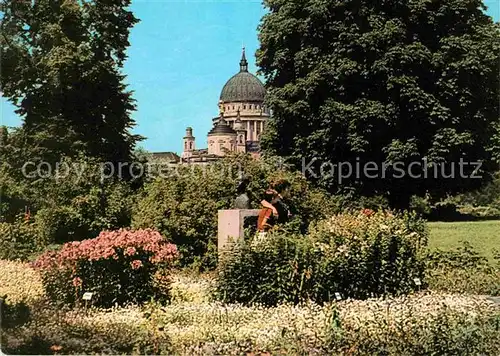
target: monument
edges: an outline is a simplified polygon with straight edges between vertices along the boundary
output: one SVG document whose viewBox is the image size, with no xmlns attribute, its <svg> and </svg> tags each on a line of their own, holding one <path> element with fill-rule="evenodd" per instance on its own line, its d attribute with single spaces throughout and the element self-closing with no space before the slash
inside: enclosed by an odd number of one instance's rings
<svg viewBox="0 0 500 356">
<path fill-rule="evenodd" d="M 243 241 L 244 237 L 245 221 L 257 217 L 259 213 L 259 209 L 231 209 L 227 210 L 218 210 L 218 250 L 219 254 L 230 250 L 236 242 Z"/>
</svg>

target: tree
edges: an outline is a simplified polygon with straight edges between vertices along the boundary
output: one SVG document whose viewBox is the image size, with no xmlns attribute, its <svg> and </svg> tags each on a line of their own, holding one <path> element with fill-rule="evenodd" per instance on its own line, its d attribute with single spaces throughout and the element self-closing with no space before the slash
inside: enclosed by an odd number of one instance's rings
<svg viewBox="0 0 500 356">
<path fill-rule="evenodd" d="M 23 118 L 22 137 L 26 156 L 51 161 L 57 160 L 62 156 L 75 156 L 82 154 L 112 162 L 128 160 L 135 143 L 140 137 L 129 132 L 135 123 L 129 114 L 136 109 L 131 93 L 127 90 L 121 70 L 126 57 L 125 50 L 129 46 L 128 37 L 131 27 L 139 21 L 127 9 L 131 0 L 37 0 L 33 1 L 3 0 L 0 4 L 0 10 L 3 14 L 0 24 L 1 28 L 0 43 L 2 61 L 1 76 L 3 94 L 17 107 L 17 113 Z"/>
<path fill-rule="evenodd" d="M 0 222 L 8 221 L 9 222 L 13 221 L 20 212 L 24 211 L 27 204 L 24 194 L 26 185 L 22 180 L 22 158 L 18 147 L 19 129 L 9 130 L 4 126 L 0 126 Z"/>
<path fill-rule="evenodd" d="M 378 1 L 336 0 L 265 0 L 268 11 L 260 25 L 260 47 L 257 53 L 258 64 L 267 81 L 269 105 L 274 112 L 262 144 L 266 150 L 287 157 L 290 162 L 298 166 L 312 179 L 334 192 L 348 189 L 367 196 L 385 193 L 394 207 L 407 207 L 410 196 L 428 193 L 436 199 L 451 193 L 475 189 L 487 181 L 500 162 L 499 89 L 499 67 L 500 37 L 499 26 L 483 13 L 484 7 L 481 0 L 384 0 Z M 475 175 L 483 178 L 470 179 L 476 166 L 465 162 L 482 162 L 481 169 Z M 352 174 L 339 180 L 340 167 L 329 166 L 344 161 L 342 174 L 347 176 L 351 165 Z M 318 169 L 323 163 L 323 175 Z"/>
</svg>

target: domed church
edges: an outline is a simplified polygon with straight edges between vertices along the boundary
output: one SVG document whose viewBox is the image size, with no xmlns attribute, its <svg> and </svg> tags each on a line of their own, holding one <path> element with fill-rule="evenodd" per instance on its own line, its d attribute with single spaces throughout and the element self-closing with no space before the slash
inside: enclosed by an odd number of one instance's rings
<svg viewBox="0 0 500 356">
<path fill-rule="evenodd" d="M 197 149 L 192 127 L 186 127 L 186 134 L 183 140 L 183 151 L 180 159 L 181 163 L 204 163 L 216 160 L 230 152 L 247 152 L 258 158 L 260 149 L 259 142 L 260 136 L 270 115 L 269 111 L 264 104 L 266 92 L 264 85 L 257 77 L 248 71 L 248 63 L 243 49 L 239 72 L 229 79 L 222 90 L 218 104 L 219 108 L 219 116 L 212 119 L 213 127 L 208 133 L 207 138 L 208 148 Z"/>
</svg>

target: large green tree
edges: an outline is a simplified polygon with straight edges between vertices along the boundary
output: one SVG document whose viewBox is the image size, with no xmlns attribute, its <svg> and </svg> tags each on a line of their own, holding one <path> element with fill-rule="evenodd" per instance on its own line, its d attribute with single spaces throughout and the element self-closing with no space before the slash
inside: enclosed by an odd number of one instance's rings
<svg viewBox="0 0 500 356">
<path fill-rule="evenodd" d="M 268 102 L 274 114 L 262 143 L 265 149 L 286 157 L 303 170 L 306 175 L 335 192 L 347 188 L 363 195 L 386 194 L 395 207 L 407 207 L 410 195 L 422 195 L 427 192 L 436 198 L 459 191 L 471 190 L 483 184 L 497 167 L 500 160 L 499 109 L 499 66 L 500 36 L 499 27 L 485 14 L 482 0 L 264 0 L 268 11 L 260 25 L 260 48 L 257 53 L 257 60 L 268 86 Z M 340 166 L 333 167 L 327 163 L 350 162 L 353 174 L 339 180 Z M 350 168 L 344 163 L 342 174 L 347 176 Z M 473 172 L 478 166 L 467 162 L 482 162 L 479 171 Z M 323 175 L 318 169 L 323 163 Z"/>
<path fill-rule="evenodd" d="M 138 21 L 128 9 L 131 0 L 37 0 L 31 1 L 1 0 L 0 7 L 3 16 L 0 21 L 1 77 L 3 96 L 7 97 L 17 108 L 17 112 L 23 119 L 22 140 L 27 156 L 50 161 L 58 160 L 62 155 L 71 156 L 82 154 L 113 162 L 128 160 L 135 143 L 140 137 L 131 134 L 129 130 L 135 125 L 130 113 L 135 109 L 134 101 L 124 82 L 124 76 L 121 71 L 129 44 L 128 38 L 130 29 Z"/>
</svg>

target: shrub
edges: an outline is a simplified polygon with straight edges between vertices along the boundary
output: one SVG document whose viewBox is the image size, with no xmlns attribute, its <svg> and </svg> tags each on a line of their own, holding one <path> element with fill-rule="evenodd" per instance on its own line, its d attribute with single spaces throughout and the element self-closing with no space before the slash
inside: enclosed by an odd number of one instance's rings
<svg viewBox="0 0 500 356">
<path fill-rule="evenodd" d="M 103 231 L 97 238 L 64 244 L 59 251 L 48 251 L 34 262 L 34 266 L 40 269 L 45 290 L 48 296 L 54 301 L 71 304 L 77 302 L 84 292 L 93 292 L 95 296 L 92 301 L 97 306 L 111 306 L 116 303 L 120 305 L 127 303 L 141 303 L 152 297 L 162 298 L 167 296 L 160 292 L 165 290 L 163 285 L 161 289 L 155 279 L 160 271 L 165 271 L 177 255 L 176 246 L 169 243 L 157 232 L 149 229 L 145 230 L 132 231 L 131 230 Z"/>
<path fill-rule="evenodd" d="M 5 172 L 5 168 L 0 161 L 0 222 L 15 222 L 19 213 L 23 212 L 28 203 L 23 197 L 22 192 L 21 194 L 22 189 L 19 182 L 15 181 L 13 177 L 10 176 L 10 172 Z"/>
<path fill-rule="evenodd" d="M 29 306 L 22 302 L 16 304 L 12 304 L 6 303 L 6 296 L 0 296 L 0 316 L 1 324 L 3 329 L 11 328 L 25 323 L 29 320 L 30 316 L 30 310 Z"/>
<path fill-rule="evenodd" d="M 337 195 L 337 198 L 340 199 L 343 210 L 359 210 L 367 208 L 377 211 L 389 209 L 389 202 L 386 196 L 381 195 L 367 196 L 363 196 L 353 192 L 351 189 L 345 189 L 342 191 L 341 189 L 340 195 Z"/>
<path fill-rule="evenodd" d="M 0 260 L 0 319 L 2 330 L 18 326 L 27 322 L 30 317 L 30 308 L 44 299 L 43 288 L 39 274 L 26 263 L 15 261 Z"/>
<path fill-rule="evenodd" d="M 44 240 L 50 243 L 60 244 L 65 242 L 81 240 L 90 237 L 96 237 L 103 230 L 113 230 L 130 226 L 132 205 L 135 197 L 128 183 L 123 181 L 109 179 L 101 183 L 100 166 L 94 162 L 79 161 L 72 163 L 81 165 L 85 168 L 83 177 L 67 177 L 60 179 L 52 177 L 44 182 L 44 188 L 39 187 L 41 195 L 44 195 L 49 202 L 39 203 L 40 197 L 35 197 L 36 204 L 35 219 L 44 236 Z"/>
<path fill-rule="evenodd" d="M 292 235 L 278 231 L 269 233 L 262 245 L 248 244 L 239 244 L 224 260 L 220 267 L 216 294 L 218 298 L 228 302 L 250 303 L 255 302 L 273 305 L 284 301 L 295 303 L 308 299 L 318 302 L 323 302 L 336 299 L 336 292 L 342 297 L 365 298 L 378 295 L 407 293 L 415 288 L 414 278 L 423 278 L 423 264 L 419 256 L 420 248 L 426 245 L 427 235 L 424 222 L 412 214 L 396 215 L 388 213 L 366 210 L 359 214 L 350 213 L 337 215 L 330 219 L 324 220 L 312 226 L 308 235 Z"/>
<path fill-rule="evenodd" d="M 275 305 L 281 302 L 288 302 L 297 303 L 305 298 L 312 292 L 306 288 L 301 288 L 301 280 L 310 279 L 313 261 L 315 257 L 307 240 L 301 240 L 301 236 L 296 236 L 274 232 L 264 246 L 257 249 L 248 244 L 242 244 L 235 246 L 233 251 L 221 261 L 219 275 L 217 281 L 216 298 L 229 303 L 237 302 L 245 304 L 260 303 L 267 305 Z"/>
<path fill-rule="evenodd" d="M 46 176 L 42 179 L 36 175 L 32 178 L 23 177 L 19 175 L 22 170 L 8 169 L 0 164 L 0 221 L 14 222 L 14 216 L 24 212 L 26 205 L 30 209 L 35 222 L 39 230 L 39 241 L 44 243 L 43 247 L 47 244 L 58 244 L 97 236 L 101 230 L 112 230 L 129 226 L 131 221 L 131 210 L 135 197 L 132 184 L 116 177 L 108 178 L 103 180 L 103 165 L 94 159 L 83 157 L 63 158 L 59 163 L 59 172 L 54 166 L 52 171 L 42 172 Z M 32 174 L 30 164 L 27 173 Z"/>
<path fill-rule="evenodd" d="M 16 261 L 12 261 L 0 260 L 0 296 L 5 296 L 4 301 L 8 304 L 24 303 L 30 305 L 43 298 L 44 292 L 41 278 L 37 270 L 32 269 L 29 264 Z"/>
<path fill-rule="evenodd" d="M 498 207 L 488 206 L 480 206 L 464 205 L 459 207 L 459 212 L 464 215 L 470 216 L 474 218 L 481 219 L 500 219 L 500 203 Z"/>
<path fill-rule="evenodd" d="M 432 207 L 431 203 L 430 198 L 429 196 L 422 197 L 418 196 L 412 196 L 410 200 L 410 207 L 409 205 L 410 210 L 414 211 L 423 216 L 428 216 L 432 211 Z"/>
<path fill-rule="evenodd" d="M 330 281 L 335 281 L 340 292 L 347 296 L 358 298 L 365 298 L 371 295 L 397 294 L 409 292 L 415 287 L 414 278 L 423 278 L 424 266 L 419 254 L 427 244 L 427 232 L 424 220 L 420 219 L 413 213 L 394 214 L 389 212 L 373 212 L 368 209 L 359 214 L 341 214 L 320 222 L 312 229 L 310 236 L 314 243 L 315 248 L 320 249 L 324 255 L 326 276 L 322 284 L 329 285 Z"/>
<path fill-rule="evenodd" d="M 230 180 L 226 181 L 209 172 L 205 173 L 209 177 L 203 178 L 205 168 L 199 167 L 187 167 L 181 166 L 179 170 L 179 174 L 167 179 L 158 178 L 146 185 L 144 195 L 139 200 L 133 216 L 132 227 L 137 228 L 154 228 L 170 238 L 172 243 L 178 246 L 181 257 L 181 261 L 183 265 L 191 264 L 201 258 L 206 254 L 210 240 L 215 240 L 217 221 L 217 210 L 230 208 L 233 194 L 232 184 Z M 205 262 L 198 260 L 199 265 Z"/>
<path fill-rule="evenodd" d="M 185 302 L 199 304 L 211 302 L 211 293 L 213 286 L 213 279 L 207 275 L 194 275 L 178 274 L 173 277 L 170 293 L 172 303 L 181 303 Z"/>
<path fill-rule="evenodd" d="M 426 256 L 426 279 L 431 289 L 453 292 L 500 296 L 500 263 L 495 264 L 491 263 L 484 257 L 477 253 L 468 242 L 464 241 L 462 245 L 451 251 L 447 251 L 437 250 L 428 252 Z"/>
<path fill-rule="evenodd" d="M 468 205 L 488 207 L 500 209 L 500 171 L 493 175 L 491 182 L 490 182 L 482 188 L 476 191 L 470 192 L 463 194 L 457 195 L 455 199 L 459 205 Z"/>
<path fill-rule="evenodd" d="M 132 227 L 137 228 L 154 228 L 170 238 L 172 243 L 177 245 L 181 254 L 181 265 L 193 264 L 198 267 L 215 267 L 216 258 L 217 210 L 231 208 L 237 195 L 236 191 L 238 178 L 243 174 L 251 177 L 248 189 L 253 208 L 260 208 L 260 197 L 269 184 L 284 179 L 291 183 L 287 200 L 298 222 L 297 229 L 305 231 L 310 222 L 337 212 L 335 200 L 321 190 L 312 187 L 300 173 L 277 168 L 274 161 L 257 161 L 245 156 L 230 156 L 208 166 L 180 166 L 166 178 L 158 177 L 146 185 L 143 195 L 139 199 L 133 215 Z"/>
<path fill-rule="evenodd" d="M 456 221 L 463 220 L 463 218 L 458 210 L 458 207 L 455 201 L 451 199 L 449 199 L 438 202 L 432 206 L 430 214 L 426 216 L 429 220 L 436 221 Z"/>
<path fill-rule="evenodd" d="M 5 259 L 13 260 L 15 259 L 26 260 L 34 253 L 41 250 L 46 243 L 40 237 L 39 228 L 32 220 L 28 220 L 23 216 L 19 215 L 14 222 L 10 223 L 6 222 L 0 222 L 0 259 Z"/>
</svg>

